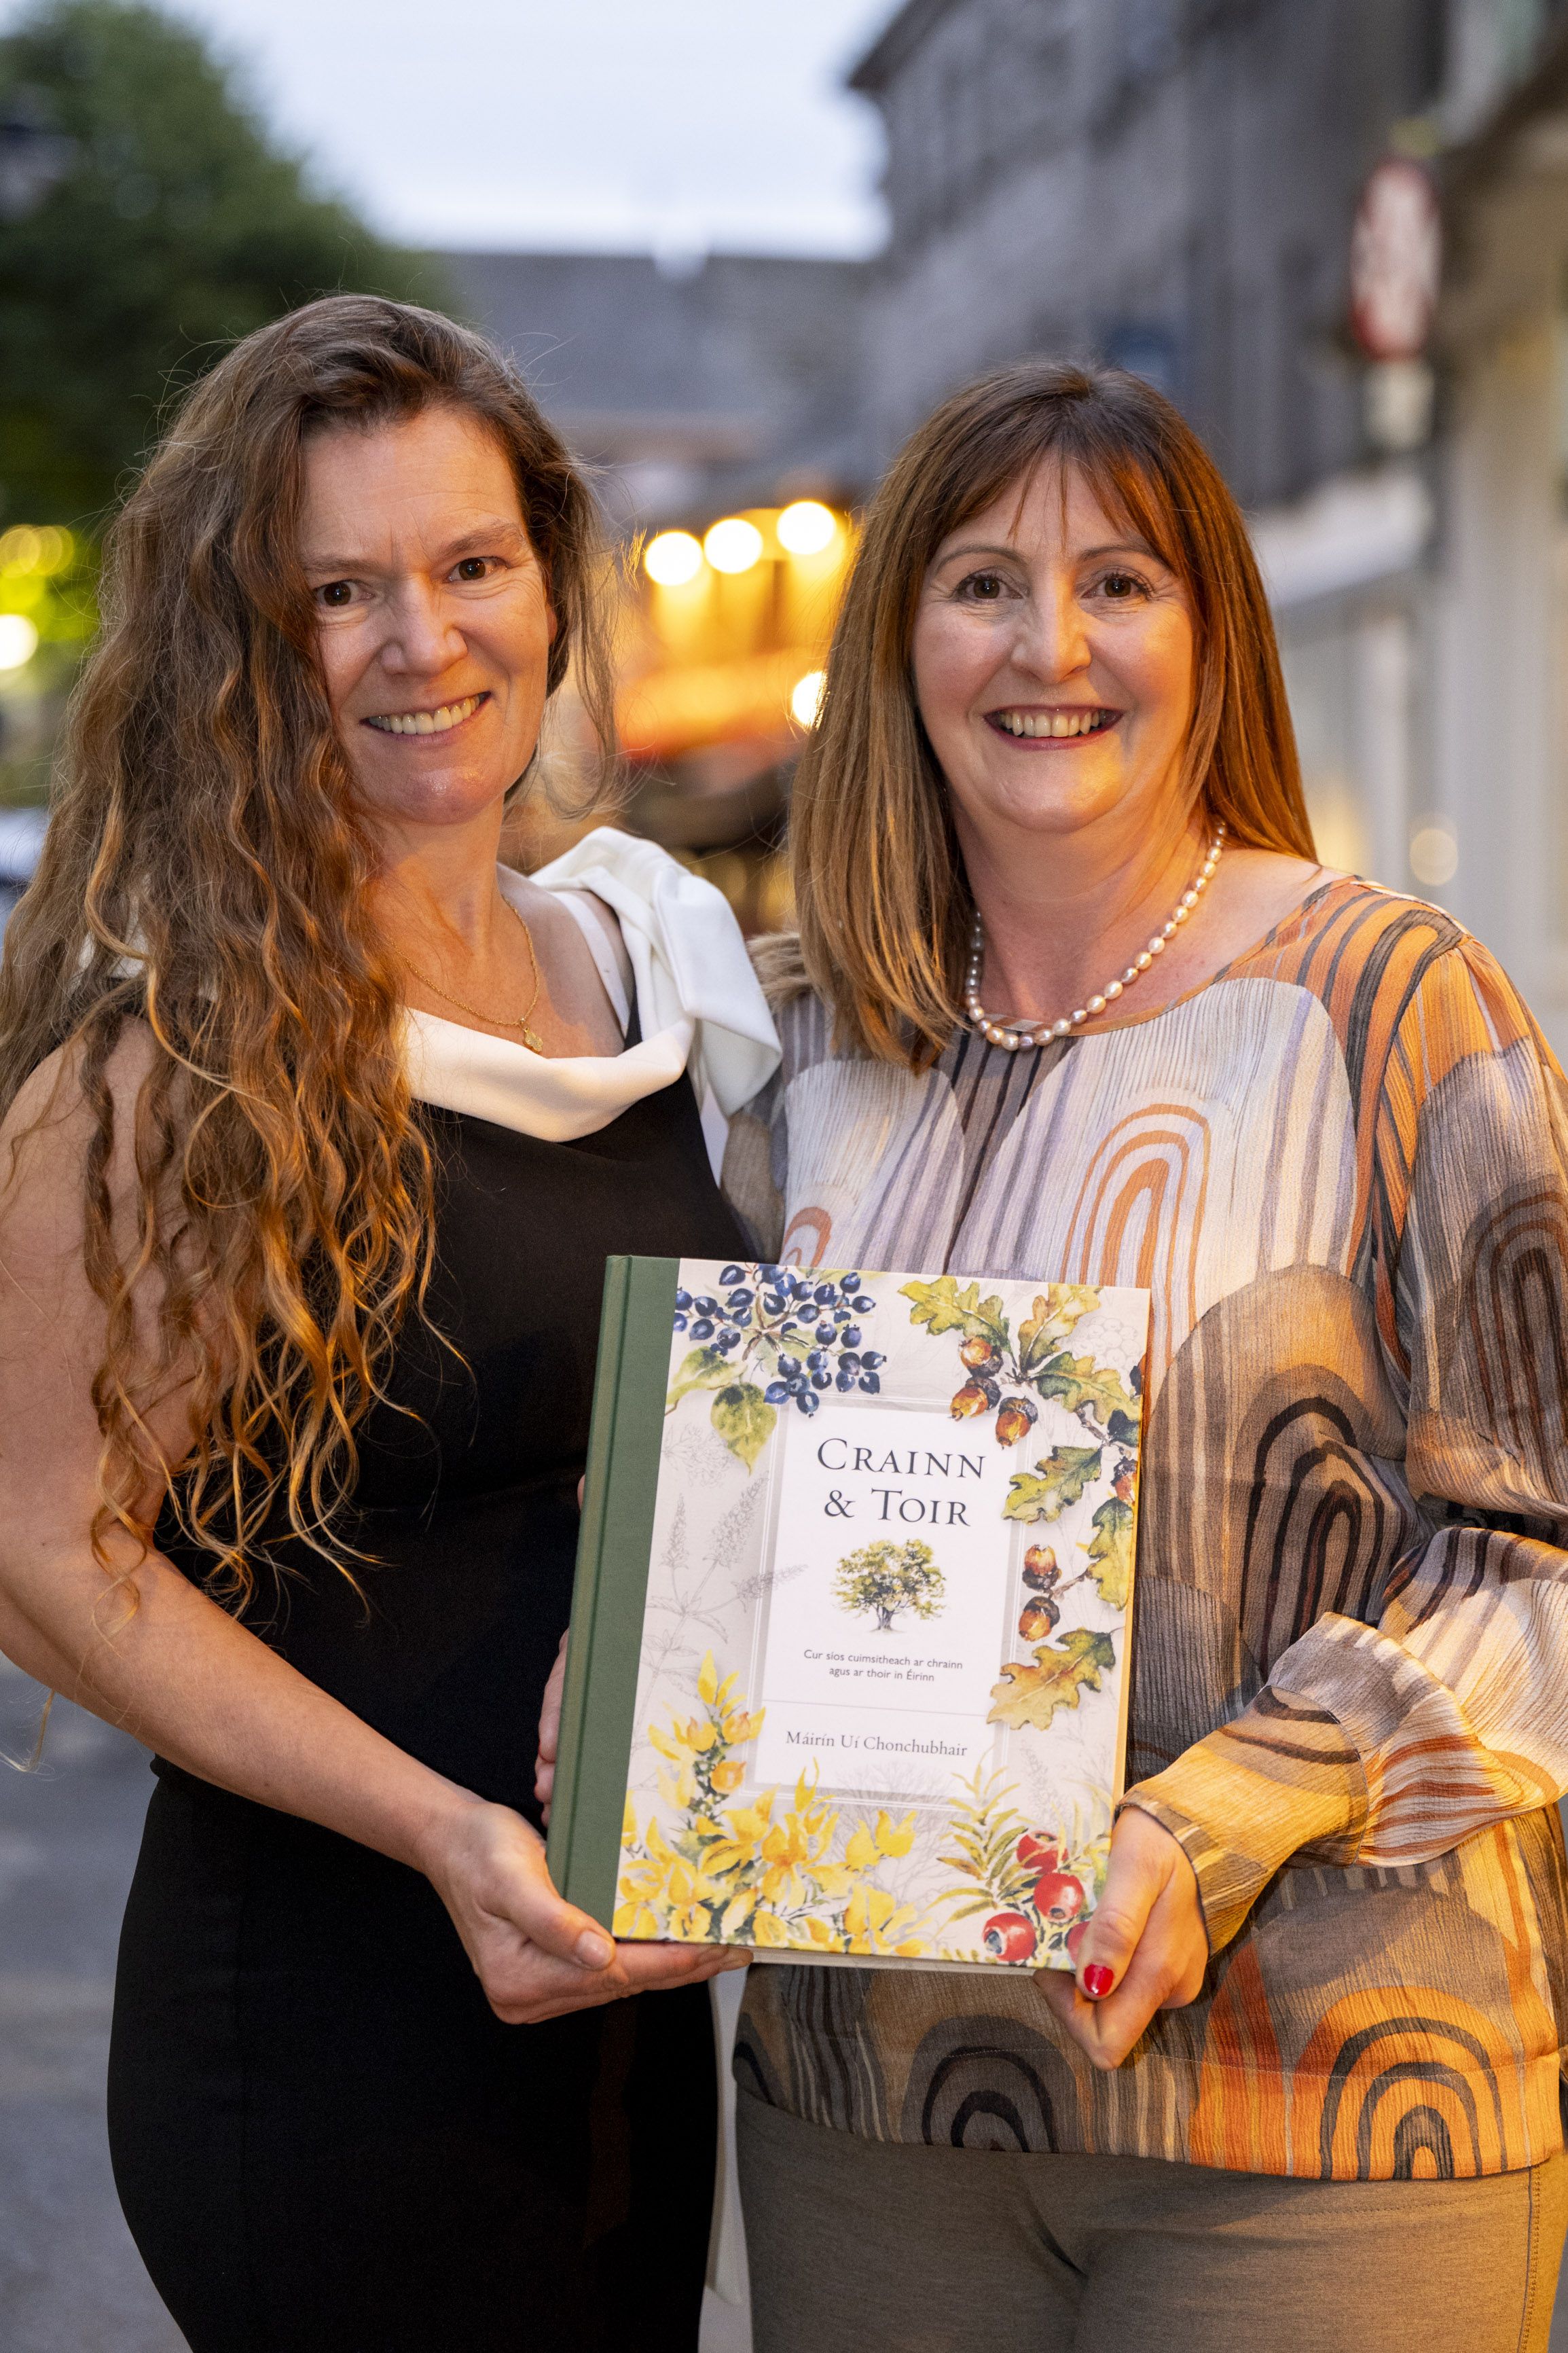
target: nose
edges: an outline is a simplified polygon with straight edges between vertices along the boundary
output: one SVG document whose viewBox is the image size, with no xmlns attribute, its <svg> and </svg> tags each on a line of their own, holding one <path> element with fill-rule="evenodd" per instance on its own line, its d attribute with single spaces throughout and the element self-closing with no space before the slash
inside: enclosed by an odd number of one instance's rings
<svg viewBox="0 0 1568 2353">
<path fill-rule="evenodd" d="M 1019 636 L 1014 660 L 1043 686 L 1058 686 L 1089 668 L 1092 657 L 1087 621 L 1073 577 L 1066 575 L 1039 583 L 1020 610 Z"/>
<path fill-rule="evenodd" d="M 380 654 L 382 667 L 392 675 L 436 675 L 461 659 L 467 650 L 465 637 L 449 616 L 437 586 L 419 578 L 405 582 L 388 607 L 388 622 Z"/>
</svg>

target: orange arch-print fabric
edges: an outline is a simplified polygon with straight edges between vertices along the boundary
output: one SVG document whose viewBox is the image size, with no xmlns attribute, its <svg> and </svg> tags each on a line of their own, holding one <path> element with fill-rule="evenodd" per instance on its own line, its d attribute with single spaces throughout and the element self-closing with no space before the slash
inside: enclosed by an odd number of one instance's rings
<svg viewBox="0 0 1568 2353">
<path fill-rule="evenodd" d="M 1325 886 L 1256 950 L 1168 1011 L 1012 1057 L 965 1035 L 922 1077 L 835 1052 L 826 1012 L 808 997 L 783 1009 L 784 1066 L 733 1128 L 726 1181 L 762 1248 L 804 1264 L 839 1260 L 1150 1288 L 1153 1300 L 1129 1777 L 1132 1797 L 1179 1837 L 1197 1873 L 1214 1956 L 1201 2000 L 1159 2017 L 1123 2067 L 1101 2075 L 1068 2049 L 1032 1988 L 915 1973 L 753 1971 L 736 2065 L 749 2089 L 809 2120 L 885 2139 L 1127 2154 L 1331 2179 L 1469 2176 L 1529 2166 L 1561 2146 L 1557 2090 L 1567 1973 L 1563 1851 L 1556 1808 L 1568 1767 L 1568 1090 L 1526 1010 L 1492 958 L 1442 912 L 1350 880 Z"/>
</svg>

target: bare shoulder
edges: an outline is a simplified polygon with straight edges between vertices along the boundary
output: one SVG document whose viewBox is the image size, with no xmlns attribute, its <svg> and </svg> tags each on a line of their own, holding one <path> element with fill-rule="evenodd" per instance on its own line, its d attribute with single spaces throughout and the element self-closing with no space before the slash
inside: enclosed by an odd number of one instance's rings
<svg viewBox="0 0 1568 2353">
<path fill-rule="evenodd" d="M 1203 930 L 1208 962 L 1227 962 L 1249 950 L 1322 888 L 1355 878 L 1304 858 L 1237 844 L 1226 849 L 1213 884 Z"/>
<path fill-rule="evenodd" d="M 10 1222 L 18 1214 L 28 1219 L 41 1217 L 52 1224 L 64 1217 L 78 1224 L 80 1181 L 87 1152 L 100 1126 L 100 1108 L 89 1091 L 85 1051 L 79 1041 L 72 1041 L 47 1056 L 22 1085 L 0 1125 L 0 1211 Z M 103 1066 L 101 1080 L 113 1116 L 114 1152 L 109 1177 L 112 1193 L 129 1180 L 136 1102 L 158 1055 L 153 1037 L 144 1021 L 128 1020 Z"/>
<path fill-rule="evenodd" d="M 518 873 L 509 881 L 507 896 L 520 912 L 542 949 L 546 964 L 574 965 L 586 944 L 566 892 L 543 888 Z M 570 899 L 589 915 L 626 977 L 630 974 L 630 964 L 618 919 L 612 909 L 591 891 L 573 890 Z"/>
</svg>

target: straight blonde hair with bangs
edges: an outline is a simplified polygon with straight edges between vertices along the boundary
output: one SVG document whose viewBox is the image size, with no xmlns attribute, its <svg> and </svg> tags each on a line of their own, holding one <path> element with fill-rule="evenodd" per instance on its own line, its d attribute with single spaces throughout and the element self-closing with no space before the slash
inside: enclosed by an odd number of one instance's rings
<svg viewBox="0 0 1568 2353">
<path fill-rule="evenodd" d="M 1168 564 L 1186 592 L 1194 624 L 1196 679 L 1185 760 L 1189 802 L 1226 825 L 1232 842 L 1313 859 L 1315 853 L 1270 613 L 1242 514 L 1214 462 L 1174 406 L 1144 381 L 1116 370 L 1039 362 L 989 375 L 955 394 L 904 444 L 871 502 L 830 649 L 820 714 L 797 771 L 790 830 L 805 976 L 835 1013 L 839 1045 L 921 1071 L 937 1059 L 957 1027 L 973 906 L 943 780 L 916 709 L 910 659 L 914 621 L 926 573 L 944 538 L 1046 460 L 1077 470 L 1110 512 L 1123 518 Z"/>
</svg>

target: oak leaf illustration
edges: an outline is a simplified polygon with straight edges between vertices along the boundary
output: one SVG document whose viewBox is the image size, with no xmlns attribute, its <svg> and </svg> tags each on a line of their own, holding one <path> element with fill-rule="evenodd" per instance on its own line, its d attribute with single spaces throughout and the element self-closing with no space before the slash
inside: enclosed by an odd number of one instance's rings
<svg viewBox="0 0 1568 2353">
<path fill-rule="evenodd" d="M 1020 1366 L 1027 1374 L 1032 1361 L 1043 1358 L 1048 1350 L 1068 1335 L 1078 1322 L 1100 1304 L 1100 1293 L 1093 1285 L 1052 1285 L 1046 1293 L 1035 1297 L 1031 1316 L 1021 1323 L 1018 1335 Z"/>
<path fill-rule="evenodd" d="M 1133 1560 L 1133 1507 L 1114 1494 L 1100 1504 L 1092 1516 L 1094 1535 L 1088 1547 L 1091 1577 L 1103 1600 L 1113 1608 L 1126 1608 L 1130 1594 Z"/>
<path fill-rule="evenodd" d="M 1070 1630 L 1059 1644 L 1040 1645 L 1035 1651 L 1035 1663 L 1010 1662 L 1003 1669 L 1003 1678 L 992 1690 L 994 1704 L 986 1721 L 1017 1729 L 1029 1726 L 1047 1731 L 1059 1707 L 1079 1708 L 1081 1689 L 1100 1690 L 1100 1674 L 1115 1666 L 1115 1650 L 1111 1636 L 1082 1627 Z"/>
<path fill-rule="evenodd" d="M 955 1276 L 944 1275 L 930 1282 L 912 1282 L 901 1287 L 900 1294 L 911 1300 L 910 1323 L 926 1325 L 934 1337 L 960 1329 L 968 1336 L 989 1339 L 998 1350 L 1007 1345 L 1009 1329 L 1000 1294 L 981 1301 L 977 1282 L 961 1290 Z"/>
<path fill-rule="evenodd" d="M 1003 1517 L 1027 1523 L 1058 1518 L 1064 1508 L 1079 1500 L 1088 1486 L 1100 1475 L 1103 1450 L 1100 1447 L 1058 1446 L 1038 1462 L 1033 1472 L 1016 1472 L 1010 1478 L 1008 1497 L 1003 1507 Z"/>
<path fill-rule="evenodd" d="M 1092 1357 L 1075 1359 L 1065 1351 L 1049 1359 L 1032 1377 L 1040 1397 L 1059 1401 L 1068 1412 L 1079 1415 L 1085 1408 L 1103 1425 L 1115 1414 L 1136 1428 L 1138 1409 L 1114 1366 L 1098 1365 Z"/>
</svg>

